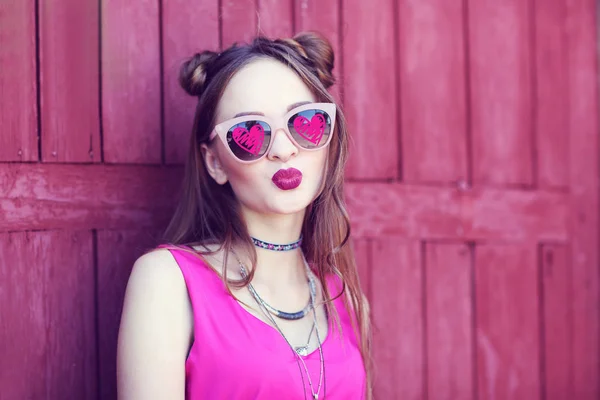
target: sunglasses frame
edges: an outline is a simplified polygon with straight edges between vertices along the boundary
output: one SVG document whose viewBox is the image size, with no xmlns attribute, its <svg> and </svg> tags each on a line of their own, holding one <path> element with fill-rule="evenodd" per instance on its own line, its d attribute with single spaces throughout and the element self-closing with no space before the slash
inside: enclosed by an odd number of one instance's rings
<svg viewBox="0 0 600 400">
<path fill-rule="evenodd" d="M 337 107 L 335 103 L 308 103 L 294 108 L 281 117 L 272 117 L 260 115 L 247 115 L 238 117 L 221 122 L 215 126 L 209 137 L 209 142 L 218 136 L 229 152 L 238 162 L 246 164 L 254 163 L 264 158 L 269 152 L 274 142 L 273 137 L 275 132 L 282 129 L 294 145 L 299 149 L 306 151 L 314 151 L 321 150 L 329 145 L 334 132 Z M 271 129 L 271 139 L 268 146 L 263 155 L 254 160 L 241 160 L 234 154 L 227 141 L 227 132 L 234 126 L 240 123 L 248 121 L 260 121 L 269 125 Z M 316 148 L 310 149 L 300 146 L 293 136 L 288 127 L 288 121 L 294 115 L 307 110 L 321 110 L 328 114 L 331 120 L 330 132 L 325 143 L 321 146 Z"/>
</svg>

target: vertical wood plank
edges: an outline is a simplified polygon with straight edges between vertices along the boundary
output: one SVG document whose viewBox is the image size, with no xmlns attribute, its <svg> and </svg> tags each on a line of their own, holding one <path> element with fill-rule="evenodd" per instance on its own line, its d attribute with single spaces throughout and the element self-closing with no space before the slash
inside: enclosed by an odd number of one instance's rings
<svg viewBox="0 0 600 400">
<path fill-rule="evenodd" d="M 205 0 L 192 2 L 185 0 L 162 0 L 163 52 L 163 77 L 165 132 L 165 161 L 170 164 L 184 164 L 190 142 L 190 138 L 197 99 L 188 95 L 178 84 L 179 68 L 183 61 L 197 52 L 208 50 L 216 51 L 219 47 L 219 33 L 218 2 L 213 0 Z"/>
<path fill-rule="evenodd" d="M 398 176 L 398 135 L 396 68 L 396 50 L 392 44 L 395 43 L 394 0 L 374 0 L 369 3 L 369 11 L 365 12 L 365 3 L 361 0 L 345 0 L 343 8 L 343 32 L 341 32 L 343 47 L 343 85 L 344 100 L 350 132 L 352 137 L 351 158 L 347 170 L 347 177 L 358 179 L 392 179 Z"/>
<path fill-rule="evenodd" d="M 600 206 L 598 188 L 599 177 L 598 164 L 599 157 L 598 122 L 598 62 L 596 4 L 593 0 L 576 1 L 567 0 L 567 31 L 569 104 L 569 175 L 572 210 L 571 233 L 571 263 L 572 273 L 573 313 L 574 399 L 590 400 L 600 398 L 600 380 L 598 376 L 600 365 L 600 285 L 598 273 L 599 213 Z"/>
<path fill-rule="evenodd" d="M 489 245 L 477 246 L 475 255 L 476 299 L 478 400 L 507 399 L 540 399 L 539 342 L 539 317 L 537 269 L 535 259 L 535 249 L 516 245 Z"/>
<path fill-rule="evenodd" d="M 117 395 L 116 382 L 116 357 L 118 332 L 126 286 L 133 264 L 138 257 L 151 248 L 157 245 L 155 232 L 141 231 L 115 231 L 101 230 L 97 232 L 98 270 L 98 304 L 99 344 L 100 386 L 99 399 L 106 400 L 115 399 Z"/>
<path fill-rule="evenodd" d="M 64 399 L 73 398 L 93 400 L 97 398 L 98 388 L 97 375 L 97 352 L 95 290 L 95 278 L 92 235 L 90 231 L 72 232 L 51 232 L 42 238 L 46 241 L 44 254 L 36 261 L 43 260 L 42 265 L 47 275 L 46 302 L 48 342 L 47 353 L 47 399 Z"/>
<path fill-rule="evenodd" d="M 91 232 L 48 231 L 44 232 L 23 232 L 0 234 L 0 303 L 2 307 L 2 318 L 0 322 L 0 371 L 0 386 L 5 399 L 71 399 L 95 399 L 97 392 L 97 377 L 94 274 Z"/>
<path fill-rule="evenodd" d="M 468 182 L 467 161 L 467 135 L 464 33 L 463 1 L 432 0 L 420 1 L 404 0 L 399 2 L 399 66 L 401 118 L 402 154 L 403 179 L 408 182 Z"/>
<path fill-rule="evenodd" d="M 387 237 L 374 240 L 373 244 L 372 264 L 376 271 L 371 277 L 372 287 L 372 307 L 374 330 L 375 390 L 375 398 L 386 399 L 420 400 L 424 398 L 423 312 L 422 269 L 419 241 L 405 240 L 398 237 Z"/>
<path fill-rule="evenodd" d="M 161 101 L 159 23 L 158 0 L 144 0 L 133 2 L 122 0 L 101 0 L 102 4 L 102 116 L 104 161 L 108 163 L 161 163 Z"/>
<path fill-rule="evenodd" d="M 261 34 L 273 39 L 278 38 L 286 38 L 292 36 L 294 20 L 293 16 L 294 6 L 293 4 L 294 0 L 257 0 L 258 8 L 258 18 L 257 31 Z"/>
<path fill-rule="evenodd" d="M 0 384 L 3 396 L 8 399 L 45 398 L 46 392 L 46 380 L 47 340 L 46 333 L 47 318 L 45 310 L 45 272 L 41 262 L 37 262 L 45 253 L 44 242 L 39 235 L 24 232 L 0 234 L 0 301 L 2 313 L 0 321 Z"/>
<path fill-rule="evenodd" d="M 427 378 L 429 398 L 439 400 L 470 400 L 474 398 L 473 332 L 471 251 L 466 244 L 445 244 L 431 243 L 426 245 L 426 292 L 427 316 L 426 323 L 427 357 L 428 373 Z"/>
<path fill-rule="evenodd" d="M 38 161 L 38 124 L 37 89 L 35 0 L 5 0 L 0 3 L 0 70 L 0 130 L 0 161 Z"/>
<path fill-rule="evenodd" d="M 97 162 L 101 160 L 99 106 L 99 8 L 97 2 L 75 0 L 39 1 L 40 47 L 40 79 L 42 147 L 42 161 L 47 162 Z"/>
<path fill-rule="evenodd" d="M 472 130 L 473 180 L 477 183 L 484 183 L 518 185 L 531 185 L 533 180 L 532 151 L 532 134 L 531 65 L 529 2 L 532 0 L 507 0 L 503 1 L 487 0 L 469 1 L 469 26 Z"/>
<path fill-rule="evenodd" d="M 572 300 L 570 292 L 571 281 L 569 271 L 567 247 L 558 245 L 544 245 L 541 249 L 541 269 L 543 309 L 543 328 L 544 374 L 543 381 L 546 400 L 562 400 L 574 398 L 572 394 L 572 364 L 571 351 L 572 326 L 571 315 L 569 311 Z"/>
<path fill-rule="evenodd" d="M 537 165 L 538 183 L 540 187 L 566 187 L 568 183 L 568 157 L 568 95 L 566 62 L 565 7 L 565 0 L 536 0 L 535 15 L 535 52 L 536 108 L 535 123 L 536 131 Z"/>
<path fill-rule="evenodd" d="M 256 0 L 222 0 L 220 13 L 221 17 L 222 47 L 224 49 L 230 46 L 235 42 L 242 43 L 251 41 L 257 34 L 257 29 L 258 13 Z"/>
<path fill-rule="evenodd" d="M 341 49 L 340 36 L 339 32 L 340 18 L 339 12 L 340 8 L 338 0 L 321 1 L 317 0 L 296 0 L 295 3 L 294 19 L 295 33 L 306 31 L 317 31 L 326 37 L 330 42 L 333 48 L 334 54 L 334 73 L 337 83 L 332 86 L 329 90 L 337 101 L 341 104 L 341 89 L 343 78 L 342 74 L 343 66 L 343 53 Z"/>
</svg>

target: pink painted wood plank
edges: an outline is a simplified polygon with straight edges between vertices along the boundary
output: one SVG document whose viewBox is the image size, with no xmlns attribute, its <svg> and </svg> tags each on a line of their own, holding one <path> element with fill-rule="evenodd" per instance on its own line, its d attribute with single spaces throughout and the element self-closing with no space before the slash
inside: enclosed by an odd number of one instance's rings
<svg viewBox="0 0 600 400">
<path fill-rule="evenodd" d="M 0 2 L 0 40 L 2 48 L 0 52 L 0 63 L 2 70 L 0 77 L 0 161 L 38 161 L 38 125 L 36 58 L 36 28 L 35 17 L 36 13 L 34 0 L 8 0 Z"/>
<path fill-rule="evenodd" d="M 535 246 L 486 244 L 477 247 L 475 254 L 475 271 L 477 350 L 477 384 L 479 400 L 506 399 L 538 399 L 540 395 L 540 340 L 538 279 Z"/>
<path fill-rule="evenodd" d="M 144 0 L 133 2 L 122 0 L 102 0 L 102 54 L 102 117 L 104 161 L 108 163 L 161 163 L 161 112 L 159 20 L 158 0 Z"/>
<path fill-rule="evenodd" d="M 99 101 L 99 7 L 95 1 L 61 0 L 56 2 L 39 2 L 40 46 L 40 73 L 42 160 L 46 162 L 97 162 L 101 161 Z"/>
<path fill-rule="evenodd" d="M 567 64 L 569 92 L 569 175 L 572 213 L 571 230 L 571 259 L 573 302 L 573 314 L 574 398 L 588 400 L 600 398 L 600 380 L 599 376 L 600 356 L 600 287 L 598 271 L 599 215 L 600 206 L 598 188 L 599 176 L 598 165 L 600 144 L 598 140 L 598 62 L 596 2 L 589 0 L 579 1 L 567 0 Z"/>
<path fill-rule="evenodd" d="M 69 398 L 94 399 L 98 391 L 97 372 L 97 349 L 95 295 L 95 278 L 92 235 L 90 231 L 74 232 L 63 231 L 49 233 L 42 237 L 46 242 L 46 250 L 35 260 L 45 260 L 40 263 L 47 273 L 46 290 L 47 352 L 47 399 L 65 399 Z"/>
<path fill-rule="evenodd" d="M 464 183 L 469 181 L 467 166 L 467 105 L 466 100 L 463 2 L 458 1 L 436 0 L 415 1 L 405 0 L 399 2 L 399 66 L 401 118 L 402 158 L 403 179 L 408 182 L 453 182 Z"/>
<path fill-rule="evenodd" d="M 339 30 L 340 23 L 339 0 L 320 1 L 316 0 L 301 0 L 295 2 L 294 19 L 295 33 L 307 31 L 317 31 L 326 37 L 331 43 L 334 53 L 334 75 L 338 83 L 334 84 L 329 90 L 332 94 L 338 103 L 342 103 L 341 90 L 343 78 L 342 74 L 343 68 L 343 53 L 341 50 L 341 46 Z"/>
<path fill-rule="evenodd" d="M 543 382 L 546 400 L 561 400 L 574 398 L 572 394 L 572 356 L 570 351 L 572 340 L 572 315 L 569 308 L 572 302 L 570 268 L 568 258 L 569 254 L 566 246 L 558 245 L 543 245 L 541 249 L 541 272 L 543 296 L 543 332 L 544 370 L 545 374 Z"/>
<path fill-rule="evenodd" d="M 251 41 L 258 33 L 258 20 L 256 0 L 222 0 L 221 5 L 221 19 L 222 47 L 226 48 L 236 42 L 242 43 Z"/>
<path fill-rule="evenodd" d="M 99 334 L 98 343 L 99 349 L 100 385 L 99 399 L 116 399 L 116 358 L 118 331 L 126 285 L 134 262 L 140 256 L 147 250 L 157 245 L 158 232 L 143 230 L 115 231 L 99 230 L 97 236 L 98 262 L 98 316 Z"/>
<path fill-rule="evenodd" d="M 343 30 L 340 34 L 343 45 L 343 86 L 344 100 L 350 132 L 352 137 L 351 156 L 347 169 L 347 177 L 353 179 L 389 179 L 398 177 L 398 126 L 396 50 L 392 45 L 395 41 L 394 4 L 393 0 L 376 0 L 369 3 L 368 12 L 365 11 L 365 2 L 361 0 L 346 0 L 342 9 Z"/>
<path fill-rule="evenodd" d="M 197 99 L 188 95 L 180 86 L 178 82 L 180 64 L 195 53 L 205 50 L 218 50 L 219 44 L 218 2 L 213 0 L 205 0 L 192 2 L 185 0 L 162 0 L 163 50 L 163 77 L 165 132 L 165 159 L 168 164 L 181 164 L 185 162 L 190 143 L 190 138 Z"/>
<path fill-rule="evenodd" d="M 506 185 L 531 185 L 533 177 L 532 146 L 531 52 L 530 43 L 532 37 L 529 10 L 529 1 L 517 0 L 496 1 L 492 0 L 469 1 L 469 18 L 468 22 L 470 53 L 471 115 L 472 133 L 473 179 L 476 183 L 486 183 Z"/>
<path fill-rule="evenodd" d="M 405 240 L 399 237 L 385 237 L 373 241 L 372 265 L 377 271 L 371 275 L 372 286 L 371 301 L 374 329 L 375 395 L 376 399 L 389 399 L 420 400 L 424 398 L 423 311 L 422 272 L 420 245 L 417 241 Z"/>
<path fill-rule="evenodd" d="M 294 20 L 293 22 L 294 0 L 256 0 L 258 5 L 258 16 L 257 31 L 270 38 L 284 38 L 292 36 Z"/>
<path fill-rule="evenodd" d="M 474 347 L 472 283 L 472 252 L 466 244 L 453 243 L 449 244 L 429 243 L 426 247 L 426 290 L 427 318 L 426 322 L 427 358 L 427 381 L 429 398 L 440 400 L 474 400 Z"/>
<path fill-rule="evenodd" d="M 566 53 L 565 16 L 565 0 L 550 0 L 539 4 L 535 9 L 535 29 L 536 64 L 535 68 L 536 80 L 536 113 L 535 118 L 536 130 L 538 183 L 540 187 L 558 187 L 565 188 L 568 184 L 568 118 L 568 82 Z"/>
<path fill-rule="evenodd" d="M 0 169 L 0 231 L 9 231 L 31 229 L 93 229 L 137 229 L 166 226 L 173 213 L 178 194 L 182 171 L 178 168 L 130 166 L 110 167 L 103 165 L 25 164 L 15 163 L 3 165 Z"/>
<path fill-rule="evenodd" d="M 369 239 L 353 239 L 353 248 L 355 255 L 357 267 L 360 279 L 361 287 L 366 296 L 370 299 L 371 297 L 371 274 L 372 270 L 371 259 L 371 243 Z"/>
<path fill-rule="evenodd" d="M 355 237 L 371 237 L 383 235 L 395 235 L 431 239 L 459 238 L 473 240 L 485 239 L 496 240 L 528 240 L 534 237 L 551 241 L 567 241 L 569 234 L 570 208 L 569 197 L 565 193 L 487 188 L 480 187 L 465 191 L 451 188 L 428 186 L 416 186 L 400 184 L 370 183 L 355 182 L 346 185 L 346 199 L 352 223 L 352 232 Z"/>
<path fill-rule="evenodd" d="M 91 232 L 54 231 L 50 232 L 21 232 L 0 234 L 0 271 L 2 315 L 0 322 L 0 371 L 0 384 L 3 399 L 94 399 L 97 391 L 97 377 L 94 273 Z"/>
<path fill-rule="evenodd" d="M 36 398 L 46 398 L 46 364 L 47 346 L 46 329 L 47 319 L 45 311 L 45 271 L 38 257 L 44 256 L 48 249 L 41 247 L 48 243 L 42 239 L 42 235 L 23 232 L 0 234 L 0 300 L 2 315 L 0 322 L 0 369 L 0 384 L 2 395 L 9 399 Z M 37 379 L 31 380 L 32 375 Z"/>
</svg>

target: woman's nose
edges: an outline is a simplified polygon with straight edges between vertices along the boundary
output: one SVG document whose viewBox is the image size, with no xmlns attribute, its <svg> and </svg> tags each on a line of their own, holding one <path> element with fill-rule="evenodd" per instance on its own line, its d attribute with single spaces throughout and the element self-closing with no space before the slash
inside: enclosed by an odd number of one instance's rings
<svg viewBox="0 0 600 400">
<path fill-rule="evenodd" d="M 271 147 L 267 156 L 271 160 L 278 160 L 282 162 L 286 162 L 292 157 L 298 154 L 299 149 L 297 147 L 290 139 L 287 134 L 284 130 L 280 128 L 273 132 L 273 138 L 272 136 L 273 143 Z"/>
</svg>

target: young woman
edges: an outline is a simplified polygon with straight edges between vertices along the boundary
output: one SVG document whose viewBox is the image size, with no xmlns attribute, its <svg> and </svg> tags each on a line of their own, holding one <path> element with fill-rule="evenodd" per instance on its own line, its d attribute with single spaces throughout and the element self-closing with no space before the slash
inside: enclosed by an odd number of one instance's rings
<svg viewBox="0 0 600 400">
<path fill-rule="evenodd" d="M 327 90 L 332 85 L 333 53 L 330 44 L 317 34 L 305 33 L 290 39 L 271 40 L 259 37 L 249 44 L 231 47 L 219 54 L 207 51 L 192 57 L 181 68 L 180 84 L 198 101 L 186 168 L 182 197 L 165 235 L 165 244 L 137 259 L 127 286 L 118 344 L 118 391 L 120 400 L 143 399 L 356 399 L 371 398 L 369 311 L 362 292 L 349 239 L 349 224 L 343 198 L 343 172 L 347 157 L 348 135 L 342 112 Z"/>
</svg>

